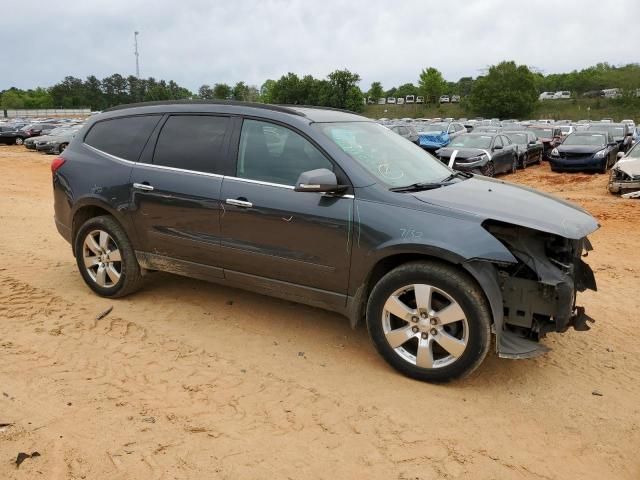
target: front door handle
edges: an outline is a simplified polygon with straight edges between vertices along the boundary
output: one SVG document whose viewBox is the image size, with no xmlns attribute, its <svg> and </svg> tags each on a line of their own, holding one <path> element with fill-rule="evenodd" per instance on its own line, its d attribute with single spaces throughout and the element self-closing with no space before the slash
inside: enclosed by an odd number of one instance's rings
<svg viewBox="0 0 640 480">
<path fill-rule="evenodd" d="M 245 208 L 250 208 L 254 205 L 251 202 L 242 200 L 234 199 L 226 199 L 226 203 L 230 205 L 232 205 Z"/>
<path fill-rule="evenodd" d="M 140 190 L 147 191 L 153 191 L 154 189 L 154 187 L 146 183 L 133 183 L 133 188 Z"/>
</svg>

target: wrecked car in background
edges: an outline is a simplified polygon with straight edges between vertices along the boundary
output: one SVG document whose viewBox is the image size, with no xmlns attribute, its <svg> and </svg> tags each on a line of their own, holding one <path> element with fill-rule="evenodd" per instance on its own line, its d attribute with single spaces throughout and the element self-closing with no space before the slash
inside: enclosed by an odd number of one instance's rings
<svg viewBox="0 0 640 480">
<path fill-rule="evenodd" d="M 610 192 L 616 194 L 621 194 L 630 198 L 640 198 L 640 143 L 638 143 L 625 155 L 619 153 L 619 159 L 612 169 L 608 187 Z"/>
<path fill-rule="evenodd" d="M 417 133 L 419 133 L 418 144 L 424 149 L 428 151 L 433 152 L 448 145 L 452 139 L 462 134 L 467 132 L 466 128 L 462 123 L 456 122 L 435 122 L 421 126 Z"/>
</svg>

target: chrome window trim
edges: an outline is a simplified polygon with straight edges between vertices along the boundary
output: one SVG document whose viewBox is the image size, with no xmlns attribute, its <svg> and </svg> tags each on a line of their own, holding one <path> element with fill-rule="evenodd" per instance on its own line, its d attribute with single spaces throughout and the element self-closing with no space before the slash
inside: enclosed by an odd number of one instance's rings
<svg viewBox="0 0 640 480">
<path fill-rule="evenodd" d="M 175 167 L 172 167 L 150 163 L 146 163 L 136 162 L 137 166 L 154 168 L 162 170 L 173 171 L 181 173 L 186 173 L 199 175 L 212 177 L 217 178 L 221 178 L 225 177 L 224 175 L 207 172 L 197 171 L 188 169 L 184 169 Z"/>
<path fill-rule="evenodd" d="M 292 190 L 296 187 L 292 185 L 281 184 L 263 181 L 234 176 L 224 176 L 227 178 L 244 182 L 248 183 L 252 183 L 262 185 L 275 187 L 288 189 Z"/>
<path fill-rule="evenodd" d="M 218 178 L 225 178 L 242 182 L 287 189 L 294 190 L 295 186 L 275 183 L 239 177 L 233 176 L 227 176 L 219 174 L 210 173 L 165 166 L 131 161 L 108 153 L 103 151 L 83 142 L 82 144 L 91 150 L 117 161 L 127 164 L 170 171 L 193 174 Z M 355 199 L 354 195 L 350 194 L 341 195 L 333 194 L 332 196 L 348 199 Z"/>
<path fill-rule="evenodd" d="M 114 155 L 103 151 L 92 146 L 84 142 L 83 141 L 83 145 L 93 151 L 103 155 L 114 160 L 127 164 L 135 165 L 138 162 L 131 161 Z"/>
</svg>

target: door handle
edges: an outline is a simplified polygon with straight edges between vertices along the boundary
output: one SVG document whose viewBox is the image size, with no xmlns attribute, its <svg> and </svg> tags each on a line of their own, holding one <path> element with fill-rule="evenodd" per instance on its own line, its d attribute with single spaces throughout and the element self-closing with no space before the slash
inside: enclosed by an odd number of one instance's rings
<svg viewBox="0 0 640 480">
<path fill-rule="evenodd" d="M 133 183 L 133 188 L 140 190 L 147 191 L 153 191 L 154 189 L 154 187 L 148 184 L 144 183 Z"/>
<path fill-rule="evenodd" d="M 245 208 L 250 208 L 254 205 L 251 202 L 242 200 L 234 199 L 226 199 L 226 203 L 230 205 L 232 205 Z"/>
</svg>

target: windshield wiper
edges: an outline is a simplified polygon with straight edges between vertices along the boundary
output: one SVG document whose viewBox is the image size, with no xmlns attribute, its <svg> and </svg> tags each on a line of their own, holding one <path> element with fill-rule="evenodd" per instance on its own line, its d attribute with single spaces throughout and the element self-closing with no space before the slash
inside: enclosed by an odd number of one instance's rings
<svg viewBox="0 0 640 480">
<path fill-rule="evenodd" d="M 390 188 L 389 190 L 393 192 L 410 192 L 426 190 L 434 189 L 439 188 L 448 184 L 443 182 L 434 183 L 430 183 L 418 182 L 413 184 L 405 186 L 397 187 Z"/>
<path fill-rule="evenodd" d="M 466 172 L 459 171 L 455 171 L 450 175 L 441 181 L 444 182 L 448 182 L 456 178 L 460 177 L 465 178 L 469 178 L 473 177 L 473 174 Z"/>
</svg>

